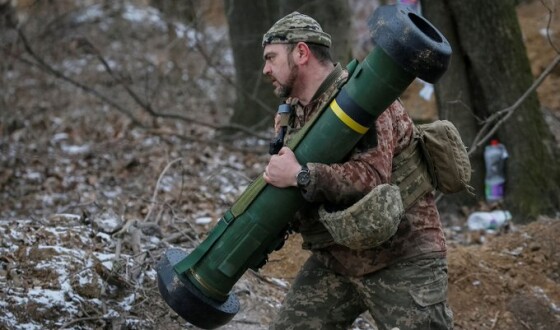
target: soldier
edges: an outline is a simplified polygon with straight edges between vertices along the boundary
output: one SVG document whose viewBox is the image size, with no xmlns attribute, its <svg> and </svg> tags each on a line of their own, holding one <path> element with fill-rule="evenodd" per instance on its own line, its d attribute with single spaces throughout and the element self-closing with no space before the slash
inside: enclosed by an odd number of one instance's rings
<svg viewBox="0 0 560 330">
<path fill-rule="evenodd" d="M 447 303 L 447 277 L 446 243 L 432 189 L 399 212 L 391 229 L 373 233 L 375 244 L 342 245 L 335 239 L 342 232 L 350 236 L 363 234 L 340 225 L 340 218 L 327 220 L 324 214 L 334 211 L 347 218 L 360 217 L 360 212 L 347 213 L 347 209 L 362 202 L 365 218 L 376 212 L 370 209 L 378 206 L 370 196 L 377 188 L 391 184 L 394 158 L 413 143 L 413 123 L 400 102 L 395 101 L 378 118 L 374 126 L 362 139 L 344 162 L 329 165 L 316 163 L 300 164 L 291 149 L 285 147 L 271 157 L 263 175 L 266 182 L 277 187 L 298 187 L 309 204 L 298 212 L 291 224 L 303 237 L 303 247 L 313 253 L 301 269 L 270 328 L 275 329 L 347 329 L 362 312 L 369 311 L 379 329 L 452 329 L 452 313 Z M 328 104 L 348 79 L 348 72 L 339 64 L 334 63 L 330 55 L 331 38 L 312 17 L 294 12 L 277 21 L 263 37 L 264 74 L 270 78 L 276 95 L 292 106 L 288 138 Z M 394 198 L 380 198 L 392 206 Z M 277 115 L 275 125 L 278 130 L 279 120 Z"/>
</svg>

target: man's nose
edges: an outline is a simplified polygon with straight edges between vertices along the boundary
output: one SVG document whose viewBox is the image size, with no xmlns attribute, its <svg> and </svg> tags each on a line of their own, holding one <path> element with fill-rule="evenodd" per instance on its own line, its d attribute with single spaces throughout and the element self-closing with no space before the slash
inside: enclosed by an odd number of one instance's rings
<svg viewBox="0 0 560 330">
<path fill-rule="evenodd" d="M 270 66 L 269 65 L 265 63 L 263 67 L 263 70 L 262 71 L 264 75 L 269 75 L 271 71 L 270 68 Z"/>
</svg>

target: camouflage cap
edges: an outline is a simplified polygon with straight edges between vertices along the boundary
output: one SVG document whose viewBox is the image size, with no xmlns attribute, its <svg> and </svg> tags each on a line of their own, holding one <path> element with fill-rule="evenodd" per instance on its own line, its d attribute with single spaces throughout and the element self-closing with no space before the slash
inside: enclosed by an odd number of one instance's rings
<svg viewBox="0 0 560 330">
<path fill-rule="evenodd" d="M 268 44 L 279 44 L 303 42 L 312 43 L 331 47 L 331 36 L 323 31 L 318 22 L 309 16 L 297 12 L 293 12 L 277 21 L 263 36 L 262 45 L 263 47 Z"/>
<path fill-rule="evenodd" d="M 374 248 L 386 241 L 396 233 L 399 224 L 405 212 L 398 186 L 387 184 L 383 184 L 376 187 L 364 197 L 348 208 L 344 210 L 335 212 L 327 212 L 322 206 L 319 210 L 320 220 L 329 232 L 336 243 L 357 250 Z"/>
</svg>

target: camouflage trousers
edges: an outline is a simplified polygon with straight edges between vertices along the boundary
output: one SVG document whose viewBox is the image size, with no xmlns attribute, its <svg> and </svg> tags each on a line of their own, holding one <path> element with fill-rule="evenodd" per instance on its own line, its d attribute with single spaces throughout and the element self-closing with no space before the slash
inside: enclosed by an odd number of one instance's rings
<svg viewBox="0 0 560 330">
<path fill-rule="evenodd" d="M 379 329 L 397 329 L 401 330 L 416 329 L 453 329 L 453 315 L 447 303 L 447 290 L 448 280 L 446 259 L 416 259 L 401 262 L 362 277 L 351 277 L 338 274 L 327 268 L 312 255 L 302 267 L 270 328 L 276 330 L 283 329 L 300 330 L 319 329 L 349 329 L 356 318 L 365 311 L 369 311 Z"/>
</svg>

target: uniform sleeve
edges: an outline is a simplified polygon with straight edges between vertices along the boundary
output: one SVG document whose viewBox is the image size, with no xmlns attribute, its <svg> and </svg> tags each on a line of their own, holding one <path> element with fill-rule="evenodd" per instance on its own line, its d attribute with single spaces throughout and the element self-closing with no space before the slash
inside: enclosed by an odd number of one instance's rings
<svg viewBox="0 0 560 330">
<path fill-rule="evenodd" d="M 308 163 L 312 177 L 310 185 L 301 192 L 307 201 L 317 203 L 326 203 L 339 206 L 351 205 L 364 196 L 376 186 L 391 181 L 392 162 L 393 156 L 397 154 L 409 144 L 412 136 L 412 121 L 399 101 L 396 101 L 377 118 L 376 123 L 377 146 L 364 150 L 355 149 L 349 159 L 345 162 L 330 165 L 315 163 Z"/>
</svg>

